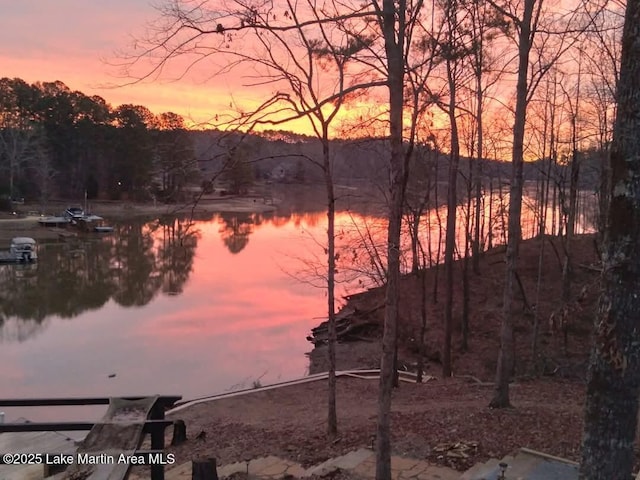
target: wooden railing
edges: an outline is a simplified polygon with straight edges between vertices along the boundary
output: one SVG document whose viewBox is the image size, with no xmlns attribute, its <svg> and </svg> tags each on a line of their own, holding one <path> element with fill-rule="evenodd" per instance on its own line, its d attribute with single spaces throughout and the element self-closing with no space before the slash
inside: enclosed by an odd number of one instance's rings
<svg viewBox="0 0 640 480">
<path fill-rule="evenodd" d="M 183 397 L 180 396 L 159 396 L 151 409 L 143 428 L 143 433 L 151 435 L 151 450 L 139 450 L 133 453 L 137 455 L 152 455 L 164 452 L 164 445 L 165 429 L 174 422 L 165 419 L 165 411 L 169 409 Z M 109 405 L 109 398 L 43 398 L 39 399 L 0 399 L 0 407 L 41 407 L 64 406 L 99 405 Z M 87 431 L 92 429 L 95 423 L 87 422 L 28 422 L 26 423 L 0 423 L 0 433 L 9 432 L 62 431 Z M 151 480 L 164 480 L 164 464 L 151 464 Z M 136 397 L 121 397 L 126 400 L 138 400 L 146 397 L 138 396 Z M 45 453 L 54 454 L 57 452 L 42 452 Z M 0 457 L 0 464 L 5 463 Z"/>
</svg>

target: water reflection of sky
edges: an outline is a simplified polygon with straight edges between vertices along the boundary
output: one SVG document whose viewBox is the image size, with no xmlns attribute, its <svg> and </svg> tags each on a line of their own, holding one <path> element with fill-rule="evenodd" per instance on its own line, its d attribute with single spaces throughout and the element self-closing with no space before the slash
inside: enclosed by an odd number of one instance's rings
<svg viewBox="0 0 640 480">
<path fill-rule="evenodd" d="M 183 232 L 184 224 L 171 220 L 147 225 L 128 223 L 118 227 L 120 234 L 88 247 L 84 256 L 69 256 L 60 244 L 42 250 L 35 280 L 12 275 L 7 266 L 1 271 L 0 282 L 13 289 L 13 298 L 1 291 L 3 298 L 13 300 L 11 311 L 24 312 L 23 320 L 10 316 L 0 323 L 0 380 L 4 397 L 120 396 L 158 394 L 178 394 L 187 399 L 219 393 L 233 389 L 250 387 L 255 379 L 265 384 L 305 375 L 308 367 L 306 334 L 326 313 L 326 291 L 299 279 L 313 280 L 313 284 L 323 284 L 321 279 L 309 277 L 309 262 L 323 262 L 326 231 L 326 214 L 317 214 L 265 217 L 224 215 L 196 225 L 199 235 L 182 245 L 176 242 L 176 232 Z M 37 420 L 96 418 L 104 408 L 44 411 L 5 409 L 9 420 L 21 415 Z M 336 232 L 354 236 L 354 220 L 361 230 L 366 224 L 379 230 L 370 232 L 384 251 L 384 222 L 342 212 L 336 217 Z M 343 259 L 338 265 L 342 275 L 345 260 L 353 263 L 353 245 L 342 237 L 338 250 Z M 346 291 L 344 284 L 338 285 L 337 299 Z M 0 303 L 0 316 L 11 310 Z M 42 291 L 28 293 L 29 284 Z M 49 288 L 57 282 L 61 288 Z"/>
<path fill-rule="evenodd" d="M 253 227 L 247 244 L 238 254 L 231 254 L 220 237 L 221 222 L 215 220 L 197 225 L 201 232 L 191 273 L 180 295 L 157 295 L 145 306 L 125 308 L 110 299 L 101 309 L 84 312 L 73 318 L 47 317 L 46 327 L 23 342 L 4 342 L 0 347 L 0 377 L 5 397 L 109 396 L 149 394 L 177 394 L 190 398 L 222 392 L 233 388 L 248 387 L 258 378 L 264 384 L 305 375 L 309 362 L 304 355 L 311 348 L 305 337 L 324 312 L 326 299 L 323 291 L 296 281 L 291 275 L 298 268 L 296 259 L 281 255 L 282 251 L 296 251 L 298 256 L 315 247 L 300 231 L 307 228 L 303 221 L 296 227 L 292 221 L 278 227 L 269 221 Z M 9 418 L 18 414 L 34 417 L 32 412 L 6 411 Z M 312 227 L 321 238 L 325 230 L 321 227 Z"/>
</svg>

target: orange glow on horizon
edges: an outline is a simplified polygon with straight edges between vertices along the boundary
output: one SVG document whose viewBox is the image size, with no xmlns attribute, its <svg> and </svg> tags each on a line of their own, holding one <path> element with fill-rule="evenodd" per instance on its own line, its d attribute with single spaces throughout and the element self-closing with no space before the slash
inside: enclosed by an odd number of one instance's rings
<svg viewBox="0 0 640 480">
<path fill-rule="evenodd" d="M 62 0 L 54 6 L 46 4 L 36 10 L 25 4 L 16 4 L 6 9 L 0 19 L 0 63 L 3 67 L 2 76 L 21 79 L 29 83 L 61 81 L 71 89 L 90 95 L 102 96 L 113 108 L 123 104 L 143 105 L 156 115 L 166 112 L 173 112 L 183 116 L 188 127 L 196 129 L 224 128 L 223 123 L 241 112 L 251 111 L 273 95 L 282 86 L 278 84 L 254 85 L 254 73 L 247 67 L 239 68 L 230 73 L 219 73 L 226 61 L 224 56 L 209 59 L 194 70 L 189 70 L 189 58 L 179 58 L 164 69 L 159 81 L 147 81 L 132 84 L 132 78 L 122 77 L 122 51 L 132 51 L 131 35 L 139 37 L 144 35 L 145 26 L 157 21 L 159 12 L 144 0 L 131 0 L 117 9 L 103 5 L 83 4 L 82 8 L 70 0 Z M 343 137 L 343 125 L 351 124 L 361 116 L 366 109 L 379 105 L 377 101 L 359 97 L 347 101 L 333 122 L 330 134 L 332 138 Z M 307 117 L 282 124 L 274 125 L 258 125 L 255 131 L 282 130 L 315 137 L 315 133 Z M 151 64 L 141 60 L 139 74 L 148 73 Z M 35 26 L 40 34 L 36 38 L 29 33 Z M 363 136 L 352 133 L 346 136 Z M 384 96 L 383 89 L 377 89 Z M 327 113 L 331 107 L 323 109 Z"/>
<path fill-rule="evenodd" d="M 236 117 L 239 111 L 247 111 L 258 106 L 265 99 L 253 93 L 253 97 L 244 96 L 241 88 L 233 92 L 226 87 L 212 84 L 178 83 L 162 82 L 144 83 L 122 86 L 127 80 L 107 76 L 103 77 L 90 71 L 76 69 L 73 62 L 60 64 L 57 60 L 43 60 L 36 64 L 26 59 L 7 58 L 0 55 L 0 62 L 5 67 L 4 72 L 18 72 L 7 76 L 19 78 L 29 83 L 61 81 L 73 91 L 77 90 L 88 96 L 97 95 L 103 98 L 113 108 L 123 104 L 143 105 L 156 115 L 166 112 L 173 112 L 182 116 L 188 128 L 195 129 L 224 128 L 223 120 Z M 353 104 L 345 104 L 332 123 L 330 134 L 331 138 L 340 138 L 345 125 L 351 125 L 372 107 L 367 103 L 360 102 Z M 264 124 L 256 126 L 255 131 L 281 130 L 312 137 L 317 137 L 308 118 L 304 117 L 278 125 Z M 54 76 L 42 77 L 42 70 L 59 72 Z M 363 129 L 361 135 L 346 135 L 350 137 L 366 136 L 371 133 Z M 105 68 L 99 62 L 95 62 L 95 66 Z M 229 108 L 232 103 L 236 103 L 236 108 Z"/>
</svg>

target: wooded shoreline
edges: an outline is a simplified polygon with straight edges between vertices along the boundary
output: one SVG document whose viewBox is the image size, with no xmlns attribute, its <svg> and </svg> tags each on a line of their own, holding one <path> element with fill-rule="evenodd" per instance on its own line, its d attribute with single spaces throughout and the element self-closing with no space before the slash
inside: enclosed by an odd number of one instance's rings
<svg viewBox="0 0 640 480">
<path fill-rule="evenodd" d="M 551 236 L 539 237 L 522 241 L 519 277 L 522 288 L 516 296 L 516 303 L 520 305 L 516 326 L 516 341 L 519 354 L 516 370 L 517 375 L 529 378 L 533 375 L 558 376 L 582 383 L 589 354 L 591 333 L 598 295 L 600 264 L 593 233 L 574 237 L 575 265 L 571 302 L 565 306 L 561 297 L 561 261 L 555 252 L 560 252 L 560 238 Z M 481 277 L 472 277 L 469 347 L 465 352 L 461 345 L 462 285 L 460 277 L 464 259 L 456 260 L 454 270 L 457 279 L 454 294 L 454 375 L 471 375 L 484 381 L 494 381 L 499 336 L 501 297 L 504 272 L 495 266 L 503 264 L 504 246 L 497 246 L 481 255 Z M 347 296 L 336 317 L 338 340 L 338 369 L 379 367 L 379 352 L 384 310 L 384 287 L 376 287 Z M 420 351 L 418 314 L 423 298 L 420 293 L 420 272 L 402 276 L 399 336 L 399 356 L 401 368 L 415 371 Z M 436 284 L 443 273 L 441 264 L 425 270 L 427 290 L 426 294 L 427 326 L 423 350 L 427 373 L 440 376 L 444 287 Z M 316 347 L 309 355 L 311 360 L 311 374 L 326 370 L 327 321 L 323 321 L 312 329 L 307 339 Z M 539 326 L 539 342 L 543 344 L 536 360 L 530 356 L 535 312 Z M 547 247 L 542 263 L 542 270 L 538 272 L 538 256 L 543 242 Z M 538 289 L 539 276 L 542 283 Z"/>
</svg>

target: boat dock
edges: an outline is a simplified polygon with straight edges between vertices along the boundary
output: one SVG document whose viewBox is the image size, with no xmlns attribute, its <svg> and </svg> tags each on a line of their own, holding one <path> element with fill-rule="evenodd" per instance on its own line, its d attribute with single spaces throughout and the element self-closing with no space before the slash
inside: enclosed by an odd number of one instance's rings
<svg viewBox="0 0 640 480">
<path fill-rule="evenodd" d="M 26 262 L 21 259 L 18 259 L 7 250 L 3 251 L 0 251 L 0 264 L 18 264 L 33 263 L 33 260 L 29 262 Z"/>
<path fill-rule="evenodd" d="M 68 218 L 60 216 L 61 217 L 55 216 L 51 216 L 47 217 L 43 217 L 38 219 L 38 223 L 42 226 L 49 227 L 66 227 L 70 222 Z"/>
</svg>

